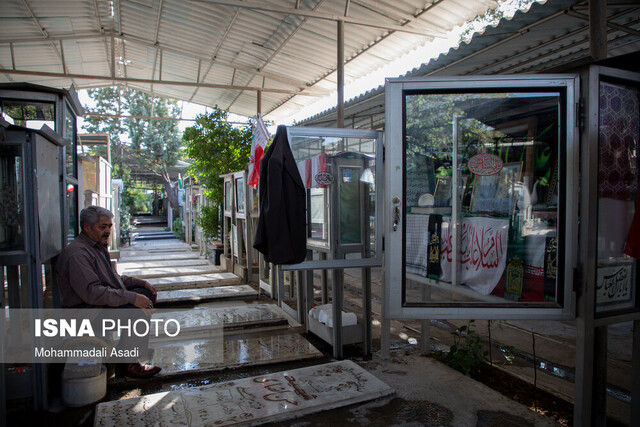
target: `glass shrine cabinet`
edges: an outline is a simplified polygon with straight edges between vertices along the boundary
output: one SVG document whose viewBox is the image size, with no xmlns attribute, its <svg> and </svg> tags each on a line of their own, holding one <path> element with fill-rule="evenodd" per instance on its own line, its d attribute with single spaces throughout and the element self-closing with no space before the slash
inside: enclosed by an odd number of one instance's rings
<svg viewBox="0 0 640 427">
<path fill-rule="evenodd" d="M 258 216 L 257 205 L 257 191 L 247 184 L 246 171 L 239 171 L 220 176 L 223 180 L 223 222 L 224 246 L 224 256 L 227 270 L 234 272 L 247 280 L 252 280 L 254 268 L 258 266 L 257 252 L 252 247 L 252 243 Z"/>
<path fill-rule="evenodd" d="M 0 213 L 0 264 L 8 280 L 9 300 L 3 306 L 42 308 L 43 301 L 41 265 L 57 255 L 67 242 L 75 237 L 78 231 L 78 219 L 77 132 L 76 117 L 85 113 L 72 86 L 69 91 L 28 84 L 2 84 L 0 88 L 1 131 L 0 136 L 0 186 L 2 190 Z M 18 283 L 27 279 L 30 291 L 26 293 L 27 283 Z M 53 292 L 54 301 L 58 293 Z"/>
<path fill-rule="evenodd" d="M 562 317 L 570 314 L 577 228 L 577 160 L 579 156 L 575 109 L 579 78 L 574 75 L 558 76 L 484 76 L 417 79 L 392 79 L 387 82 L 387 146 L 386 185 L 389 209 L 386 283 L 399 286 L 388 286 L 387 295 L 391 318 L 500 318 L 500 313 L 511 318 L 526 317 Z"/>
<path fill-rule="evenodd" d="M 347 258 L 349 266 L 375 265 L 381 258 L 381 228 L 377 223 L 376 207 L 380 205 L 381 192 L 376 190 L 381 185 L 381 164 L 382 138 L 379 132 L 358 130 L 317 128 L 287 127 L 288 139 L 304 185 L 307 190 L 307 247 L 311 250 L 327 254 L 334 261 Z M 338 264 L 326 260 L 324 268 L 329 264 Z M 304 263 L 297 266 L 304 269 Z"/>
<path fill-rule="evenodd" d="M 388 318 L 511 318 L 561 319 L 575 316 L 575 286 L 583 288 L 590 317 L 635 319 L 640 311 L 637 268 L 640 256 L 640 217 L 638 198 L 639 82 L 638 74 L 592 66 L 577 74 L 549 75 L 440 77 L 388 80 L 386 87 L 386 148 L 385 182 L 387 218 L 385 226 L 386 245 L 385 250 L 386 313 Z"/>
</svg>

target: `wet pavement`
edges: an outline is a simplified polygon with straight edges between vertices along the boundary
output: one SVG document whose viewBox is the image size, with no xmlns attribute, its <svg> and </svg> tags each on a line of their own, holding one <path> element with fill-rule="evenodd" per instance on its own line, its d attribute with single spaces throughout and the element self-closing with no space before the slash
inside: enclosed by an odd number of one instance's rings
<svg viewBox="0 0 640 427">
<path fill-rule="evenodd" d="M 160 343 L 153 360 L 165 368 L 164 373 L 150 380 L 115 379 L 110 382 L 104 402 L 139 399 L 144 396 L 190 390 L 303 368 L 315 367 L 333 361 L 331 347 L 314 336 L 305 333 L 305 328 L 275 308 L 267 309 L 273 316 L 261 325 L 258 312 L 275 301 L 258 298 L 256 285 L 227 285 L 223 277 L 208 277 L 206 283 L 198 282 L 193 275 L 153 277 L 161 295 L 183 291 L 187 294 L 195 292 L 215 293 L 225 288 L 249 292 L 245 300 L 203 303 L 204 299 L 193 295 L 173 301 L 195 312 L 194 308 L 218 308 L 218 320 L 199 324 L 204 327 L 218 325 L 223 328 L 222 335 L 213 337 L 189 336 L 189 340 Z M 377 345 L 371 358 L 361 358 L 358 345 L 345 348 L 346 358 L 394 390 L 393 396 L 374 396 L 372 401 L 335 408 L 331 403 L 310 415 L 297 412 L 287 421 L 282 407 L 277 422 L 268 417 L 261 420 L 253 413 L 251 423 L 298 426 L 349 425 L 357 426 L 428 425 L 464 426 L 555 425 L 554 421 L 530 410 L 432 358 L 420 356 L 420 321 L 393 322 L 391 359 L 383 360 Z M 574 391 L 571 378 L 575 348 L 575 327 L 572 323 L 552 322 L 543 325 L 533 322 L 477 322 L 478 332 L 491 330 L 494 361 L 515 376 L 530 379 L 535 366 L 531 359 L 530 335 L 535 333 L 537 373 L 544 372 L 541 362 L 554 375 L 538 374 L 538 387 L 547 387 L 568 400 Z M 144 269 L 152 274 L 154 269 L 190 268 L 203 260 L 186 245 L 175 240 L 136 241 L 129 247 L 121 247 L 119 265 L 126 272 Z M 82 408 L 65 408 L 54 398 L 49 412 L 41 413 L 25 410 L 21 416 L 11 415 L 9 425 L 67 425 L 94 426 L 94 405 Z M 431 323 L 431 346 L 447 349 L 453 332 L 463 321 L 435 322 Z M 345 275 L 346 305 L 357 312 L 361 303 L 357 276 Z M 373 276 L 374 342 L 379 342 L 379 317 L 381 282 Z M 127 419 L 130 425 L 161 425 L 150 421 L 144 403 L 141 411 L 133 411 Z M 501 347 L 512 346 L 517 358 L 512 364 L 505 363 Z M 221 419 L 215 415 L 199 417 L 203 424 L 214 424 Z M 199 414 L 199 408 L 190 399 L 188 407 Z M 627 338 L 627 329 L 619 327 L 618 335 Z M 331 399 L 340 403 L 341 394 L 336 391 Z M 614 361 L 625 364 L 624 353 Z M 187 425 L 198 425 L 189 417 Z M 557 375 L 558 371 L 569 373 L 563 377 Z M 100 415 L 95 421 L 99 425 Z"/>
</svg>

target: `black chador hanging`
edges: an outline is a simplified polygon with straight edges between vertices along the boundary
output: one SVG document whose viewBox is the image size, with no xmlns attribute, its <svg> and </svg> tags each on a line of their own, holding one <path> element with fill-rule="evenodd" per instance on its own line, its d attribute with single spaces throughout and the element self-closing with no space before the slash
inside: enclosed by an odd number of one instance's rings
<svg viewBox="0 0 640 427">
<path fill-rule="evenodd" d="M 304 261 L 306 257 L 306 192 L 288 141 L 286 127 L 282 125 L 277 128 L 274 139 L 262 160 L 260 166 L 259 191 L 259 220 L 253 247 L 265 255 L 266 260 L 275 264 L 294 264 Z"/>
</svg>

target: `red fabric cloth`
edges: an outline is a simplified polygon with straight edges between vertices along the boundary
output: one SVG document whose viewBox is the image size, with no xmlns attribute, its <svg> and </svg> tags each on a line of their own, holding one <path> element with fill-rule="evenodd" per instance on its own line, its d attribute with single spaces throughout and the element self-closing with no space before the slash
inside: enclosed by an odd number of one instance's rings
<svg viewBox="0 0 640 427">
<path fill-rule="evenodd" d="M 640 190 L 638 193 L 635 209 L 634 216 L 627 237 L 624 249 L 624 253 L 636 259 L 640 259 Z"/>
</svg>

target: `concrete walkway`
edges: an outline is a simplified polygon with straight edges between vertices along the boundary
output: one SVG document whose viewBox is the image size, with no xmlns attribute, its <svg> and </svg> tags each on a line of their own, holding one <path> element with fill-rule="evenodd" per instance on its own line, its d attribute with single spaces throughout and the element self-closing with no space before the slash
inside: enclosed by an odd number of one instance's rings
<svg viewBox="0 0 640 427">
<path fill-rule="evenodd" d="M 174 415 L 181 411 L 190 420 L 189 425 L 224 424 L 243 420 L 232 417 L 235 412 L 223 404 L 217 411 L 211 408 L 211 398 L 233 391 L 220 392 L 222 384 L 233 384 L 234 390 L 240 390 L 248 405 L 241 414 L 253 424 L 280 421 L 302 416 L 303 424 L 311 416 L 316 425 L 383 425 L 375 421 L 380 410 L 390 414 L 387 421 L 394 425 L 416 424 L 465 426 L 470 425 L 506 425 L 554 425 L 553 421 L 530 410 L 431 358 L 421 357 L 417 346 L 404 345 L 397 333 L 391 360 L 382 360 L 378 351 L 367 361 L 355 359 L 364 372 L 377 378 L 394 392 L 395 398 L 373 394 L 354 406 L 338 391 L 340 382 L 330 383 L 325 387 L 338 387 L 335 392 L 309 411 L 316 415 L 306 415 L 305 411 L 287 410 L 294 403 L 276 406 L 265 413 L 260 407 L 266 402 L 264 398 L 247 398 L 252 392 L 238 381 L 243 377 L 248 384 L 258 380 L 246 379 L 244 374 L 268 365 L 267 372 L 289 372 L 289 376 L 298 378 L 298 374 L 289 370 L 294 362 L 312 368 L 326 363 L 330 350 L 323 355 L 299 334 L 305 331 L 276 306 L 266 310 L 288 319 L 284 329 L 279 325 L 260 325 L 251 331 L 241 327 L 252 315 L 247 313 L 265 310 L 264 303 L 251 302 L 258 297 L 253 295 L 245 302 L 215 302 L 188 309 L 191 315 L 203 317 L 199 310 L 214 310 L 219 321 L 204 321 L 205 330 L 227 330 L 216 336 L 188 335 L 188 339 L 169 340 L 153 345 L 155 352 L 153 362 L 163 366 L 165 372 L 145 384 L 156 393 L 143 393 L 137 398 L 100 405 L 96 414 L 95 425 L 110 425 L 119 420 L 126 420 L 129 425 L 161 425 L 163 418 L 157 410 L 157 402 L 175 402 L 164 406 Z M 142 271 L 148 275 L 155 271 L 163 271 L 165 276 L 152 279 L 154 286 L 170 286 L 172 290 L 160 291 L 159 298 L 165 294 L 180 293 L 186 299 L 174 301 L 195 304 L 201 301 L 187 298 L 190 292 L 218 292 L 227 287 L 220 282 L 200 288 L 193 280 L 195 276 L 165 275 L 194 264 L 194 258 L 181 258 L 187 251 L 185 246 L 159 241 L 135 242 L 130 249 L 131 257 L 123 249 L 119 265 L 125 273 Z M 182 394 L 166 395 L 177 387 L 170 380 L 179 376 L 183 385 L 185 375 L 212 378 L 215 385 L 210 388 L 186 389 L 188 399 Z M 228 368 L 237 368 L 237 374 L 230 372 L 222 383 L 216 383 L 214 379 Z M 120 386 L 141 387 L 140 381 L 121 380 L 114 384 Z M 280 402 L 286 402 L 288 389 L 278 389 Z M 165 261 L 158 261 L 153 257 L 160 252 Z M 291 391 L 299 397 L 302 389 L 295 388 Z M 160 390 L 150 387 L 149 382 L 160 385 Z M 178 316 L 164 311 L 160 315 Z M 231 285 L 235 289 L 241 289 L 242 285 Z M 241 328 L 234 334 L 231 328 Z M 219 322 L 220 315 L 227 320 Z M 408 407 L 417 410 L 407 412 Z"/>
</svg>

